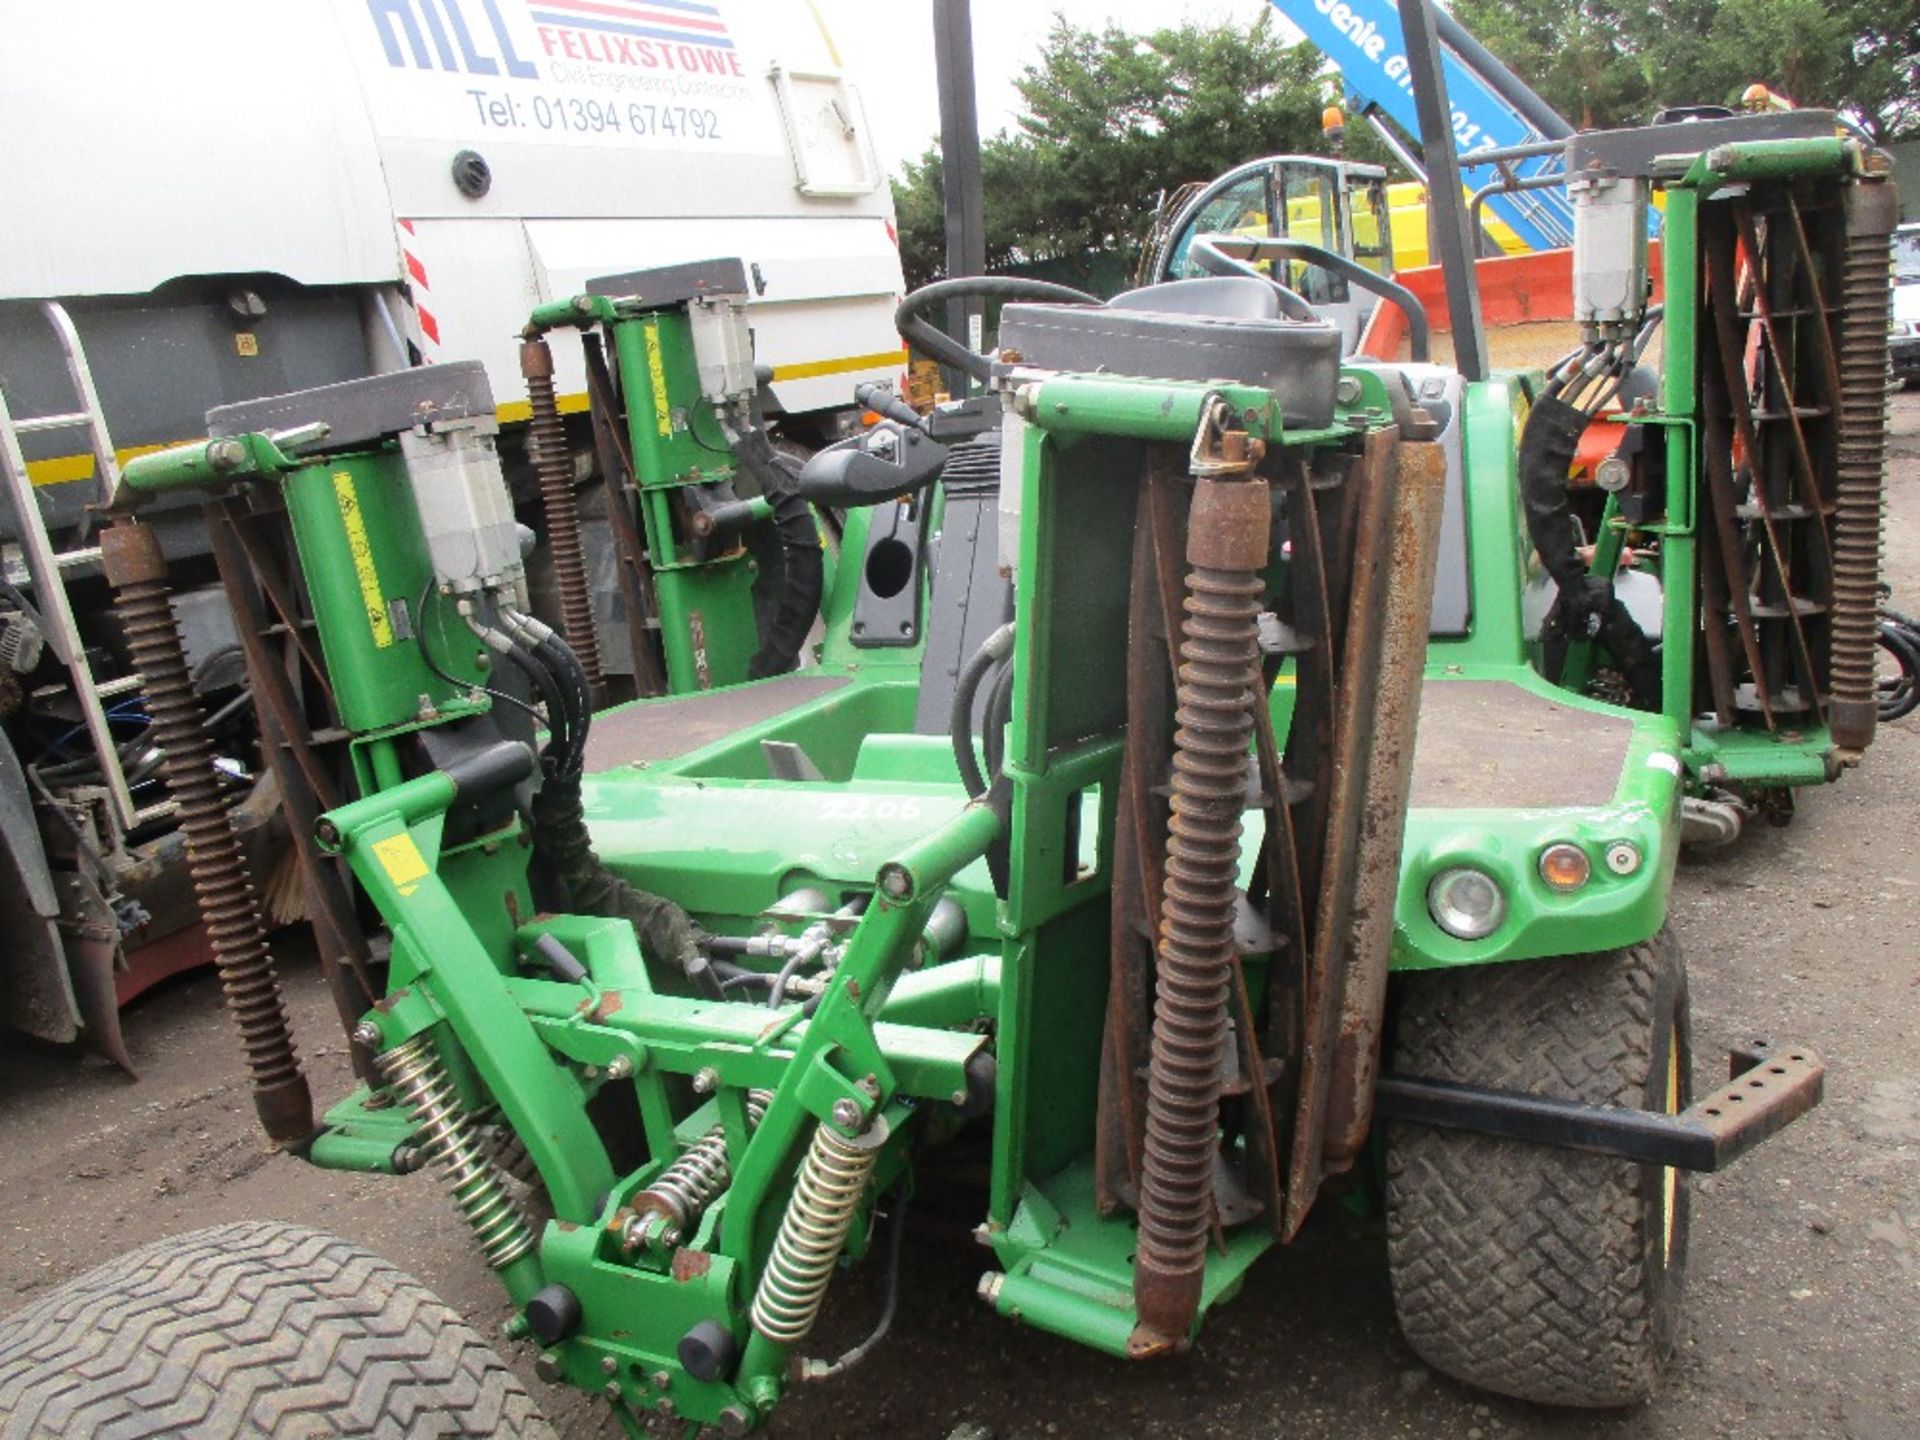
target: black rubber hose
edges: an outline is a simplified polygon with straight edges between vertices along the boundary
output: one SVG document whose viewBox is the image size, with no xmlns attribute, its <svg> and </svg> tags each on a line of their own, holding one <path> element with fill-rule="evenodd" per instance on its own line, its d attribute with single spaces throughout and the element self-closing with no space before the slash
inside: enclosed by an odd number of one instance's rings
<svg viewBox="0 0 1920 1440">
<path fill-rule="evenodd" d="M 535 847 L 566 894 L 567 906 L 574 912 L 626 920 L 634 926 L 649 957 L 672 964 L 691 976 L 710 963 L 702 953 L 703 934 L 683 908 L 664 898 L 635 888 L 609 870 L 595 853 L 584 817 L 579 778 L 554 776 L 541 786 L 532 799 Z"/>
<path fill-rule="evenodd" d="M 794 669 L 819 610 L 824 586 L 824 569 L 820 537 L 810 504 L 795 490 L 767 496 L 773 504 L 773 522 L 781 544 L 784 566 L 784 582 L 776 612 L 762 634 L 760 646 L 748 662 L 748 679 L 760 679 L 782 674 Z"/>
<path fill-rule="evenodd" d="M 970 296 L 1048 301 L 1099 306 L 1104 303 L 1099 298 L 1065 285 L 1013 276 L 970 276 L 934 282 L 909 293 L 896 310 L 895 323 L 902 338 L 931 358 L 983 381 L 990 379 L 992 359 L 972 351 L 925 320 L 921 313 L 932 305 L 954 298 Z"/>
<path fill-rule="evenodd" d="M 1661 703 L 1662 678 L 1658 652 L 1632 616 L 1626 605 L 1613 594 L 1609 583 L 1607 605 L 1602 617 L 1599 636 L 1601 642 L 1618 663 L 1634 706 L 1640 709 L 1657 710 Z"/>
<path fill-rule="evenodd" d="M 1557 611 L 1561 631 L 1569 641 L 1598 641 L 1617 661 L 1637 708 L 1658 708 L 1661 697 L 1661 675 L 1657 652 L 1616 595 L 1611 577 L 1592 574 L 1579 556 L 1580 535 L 1569 505 L 1568 474 L 1581 436 L 1591 419 L 1587 411 L 1557 399 L 1545 396 L 1534 403 L 1522 433 L 1518 460 L 1519 478 L 1529 537 L 1559 591 Z"/>
<path fill-rule="evenodd" d="M 1888 722 L 1902 719 L 1920 705 L 1920 640 L 1913 631 L 1890 620 L 1881 620 L 1877 630 L 1877 645 L 1891 656 L 1900 670 L 1900 679 L 1889 688 L 1877 687 L 1878 719 Z"/>
<path fill-rule="evenodd" d="M 1010 718 L 1013 666 L 1010 658 L 998 669 L 983 717 L 983 747 L 986 775 L 990 783 L 1002 773 L 1004 765 L 1005 730 Z"/>
<path fill-rule="evenodd" d="M 500 653 L 526 677 L 540 695 L 547 708 L 548 740 L 541 757 L 542 774 L 548 776 L 564 773 L 568 760 L 570 739 L 561 688 L 554 676 L 537 657 L 501 632 L 508 641 L 508 648 Z"/>
<path fill-rule="evenodd" d="M 568 763 L 563 773 L 570 779 L 577 779 L 583 770 L 587 740 L 592 716 L 591 695 L 587 674 L 575 653 L 556 632 L 550 631 L 533 647 L 533 653 L 551 669 L 561 689 L 563 705 L 566 711 L 569 737 Z"/>
<path fill-rule="evenodd" d="M 1519 480 L 1529 537 L 1547 570 L 1560 589 L 1563 600 L 1580 597 L 1590 577 L 1578 554 L 1580 536 L 1570 508 L 1568 477 L 1579 440 L 1591 419 L 1587 412 L 1556 398 L 1544 397 L 1534 403 L 1523 428 L 1518 455 Z"/>
<path fill-rule="evenodd" d="M 968 660 L 957 678 L 949 718 L 949 732 L 960 776 L 969 798 L 976 799 L 987 792 L 987 783 L 974 752 L 972 713 L 977 692 L 986 675 L 1002 656 L 1011 652 L 1012 627 L 1009 623 L 994 632 Z"/>
</svg>

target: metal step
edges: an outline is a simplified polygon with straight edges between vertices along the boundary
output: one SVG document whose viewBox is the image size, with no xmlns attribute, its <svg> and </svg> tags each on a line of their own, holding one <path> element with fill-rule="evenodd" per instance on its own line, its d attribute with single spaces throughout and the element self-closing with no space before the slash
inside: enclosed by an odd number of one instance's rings
<svg viewBox="0 0 1920 1440">
<path fill-rule="evenodd" d="M 14 421 L 15 432 L 22 435 L 43 433 L 63 429 L 90 426 L 92 417 L 84 411 L 46 416 L 32 417 Z"/>
</svg>

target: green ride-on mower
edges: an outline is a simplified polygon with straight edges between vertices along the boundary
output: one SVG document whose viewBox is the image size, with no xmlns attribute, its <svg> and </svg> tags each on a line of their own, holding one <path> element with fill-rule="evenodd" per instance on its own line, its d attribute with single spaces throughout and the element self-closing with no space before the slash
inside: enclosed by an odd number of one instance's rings
<svg viewBox="0 0 1920 1440">
<path fill-rule="evenodd" d="M 902 408 L 799 468 L 767 463 L 743 386 L 744 320 L 694 312 L 713 288 L 639 271 L 535 317 L 535 329 L 612 330 L 618 364 L 600 393 L 648 510 L 655 565 L 740 565 L 696 544 L 800 495 L 840 530 L 815 652 L 798 670 L 702 688 L 696 639 L 674 654 L 688 692 L 596 713 L 573 647 L 527 611 L 524 569 L 476 367 L 445 365 L 214 412 L 208 442 L 132 461 L 102 546 L 153 706 L 263 1122 L 275 1141 L 321 1168 L 442 1174 L 544 1375 L 601 1396 L 632 1432 L 655 1416 L 746 1435 L 798 1384 L 831 1384 L 872 1347 L 820 1356 L 808 1342 L 837 1268 L 870 1255 L 944 1145 L 987 1147 L 981 1298 L 1004 1315 L 1133 1361 L 1185 1351 L 1267 1248 L 1293 1239 L 1331 1176 L 1383 1191 L 1396 1308 L 1417 1352 L 1472 1384 L 1553 1404 L 1618 1407 L 1645 1399 L 1672 1339 L 1687 1242 L 1687 1174 L 1723 1166 L 1818 1102 L 1822 1065 L 1805 1048 L 1750 1046 L 1711 1094 L 1693 1096 L 1685 967 L 1666 921 L 1685 793 L 1703 775 L 1819 776 L 1860 748 L 1853 603 L 1878 421 L 1848 388 L 1876 317 L 1854 274 L 1871 267 L 1882 182 L 1850 141 L 1746 141 L 1615 173 L 1667 192 L 1665 376 L 1630 413 L 1594 561 L 1570 543 L 1566 458 L 1605 394 L 1633 376 L 1648 321 L 1642 275 L 1590 314 L 1593 341 L 1551 375 L 1470 380 L 1434 364 L 1342 363 L 1337 330 L 1222 244 L 1199 246 L 1218 273 L 1097 301 L 1026 280 L 945 281 L 901 307 L 906 338 L 977 378 L 981 392 L 922 417 Z M 351 1434 L 431 1413 L 437 1434 L 544 1434 L 530 1401 L 487 1345 L 405 1276 L 337 1239 L 262 1223 L 203 1232 L 130 1255 L 0 1321 L 0 1414 L 26 1434 L 74 1434 L 75 1414 L 119 1434 L 270 1434 L 315 1410 Z M 316 1120 L 195 722 L 145 499 L 203 490 L 249 636 L 252 681 L 279 753 L 321 939 L 364 1083 Z M 1776 498 L 1758 464 L 1771 398 L 1834 357 L 1839 387 L 1801 433 L 1824 504 Z M 701 474 L 645 475 L 646 455 L 696 427 L 759 459 L 761 504 Z M 1753 544 L 1717 549 L 1720 521 L 1832 539 L 1825 612 Z M 995 354 L 967 353 L 921 317 L 965 289 L 1006 300 Z M 1662 597 L 1655 624 L 1636 622 L 1608 547 L 1629 529 Z M 684 639 L 748 589 L 739 575 L 687 585 L 675 621 Z M 1537 554 L 1561 594 L 1537 635 L 1523 618 Z M 728 677 L 760 632 L 729 619 Z M 1835 303 L 1774 307 L 1774 279 Z M 297 575 L 267 553 L 290 534 Z"/>
</svg>

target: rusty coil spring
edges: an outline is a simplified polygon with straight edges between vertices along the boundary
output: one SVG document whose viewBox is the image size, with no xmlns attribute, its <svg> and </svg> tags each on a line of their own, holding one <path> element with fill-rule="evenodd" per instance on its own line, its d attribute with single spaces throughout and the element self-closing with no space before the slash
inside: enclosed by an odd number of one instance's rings
<svg viewBox="0 0 1920 1440">
<path fill-rule="evenodd" d="M 1213 1204 L 1212 1172 L 1218 1132 L 1218 1100 L 1232 969 L 1236 885 L 1252 728 L 1250 696 L 1258 693 L 1260 676 L 1256 623 L 1262 584 L 1254 566 L 1265 558 L 1265 484 L 1202 484 L 1196 492 L 1189 544 L 1189 572 L 1178 677 L 1170 831 L 1161 914 L 1135 1281 L 1136 1310 L 1142 1327 L 1169 1342 L 1184 1337 L 1198 1305 Z M 1257 513 L 1258 545 L 1247 531 Z M 1223 522 L 1234 528 L 1222 542 Z"/>
<path fill-rule="evenodd" d="M 505 1191 L 497 1165 L 462 1108 L 442 1060 L 427 1034 L 421 1033 L 377 1057 L 381 1072 L 409 1109 L 416 1126 L 416 1141 L 428 1159 L 443 1170 L 455 1202 L 467 1221 L 488 1264 L 499 1270 L 534 1249 L 533 1234 Z"/>
<path fill-rule="evenodd" d="M 874 1167 L 884 1134 L 878 1126 L 857 1140 L 848 1140 L 824 1122 L 816 1127 L 751 1305 L 752 1328 L 770 1341 L 791 1345 L 806 1337 L 815 1322 L 840 1253 Z"/>
<path fill-rule="evenodd" d="M 213 754 L 169 599 L 165 563 L 152 529 L 139 521 L 120 520 L 101 534 L 102 556 L 132 659 L 139 674 L 151 736 L 162 749 L 164 778 L 178 811 L 199 910 L 215 957 L 225 1001 L 241 1043 L 260 1119 L 271 1140 L 282 1144 L 302 1141 L 314 1132 L 311 1099 L 296 1053 L 260 910 L 213 766 Z"/>
<path fill-rule="evenodd" d="M 1839 353 L 1840 389 L 1832 580 L 1834 599 L 1830 653 L 1831 729 L 1835 744 L 1856 753 L 1872 741 L 1877 720 L 1876 653 L 1885 476 L 1888 375 L 1890 229 L 1870 223 L 1862 230 L 1852 202 L 1843 263 Z M 1867 210 L 1878 209 L 1888 187 L 1880 183 L 1859 197 Z"/>
<path fill-rule="evenodd" d="M 530 408 L 529 449 L 539 482 L 546 527 L 546 540 L 560 598 L 563 637 L 578 658 L 596 699 L 603 681 L 573 484 L 573 467 L 555 397 L 552 352 L 543 336 L 523 340 L 520 365 L 527 384 Z"/>
<path fill-rule="evenodd" d="M 731 1182 L 725 1125 L 715 1125 L 698 1139 L 633 1199 L 633 1214 L 623 1225 L 622 1238 L 627 1250 L 636 1250 L 651 1241 L 667 1247 L 679 1244 L 686 1231 Z M 749 1128 L 757 1128 L 773 1095 L 769 1090 L 758 1089 L 747 1091 L 746 1109 Z"/>
</svg>

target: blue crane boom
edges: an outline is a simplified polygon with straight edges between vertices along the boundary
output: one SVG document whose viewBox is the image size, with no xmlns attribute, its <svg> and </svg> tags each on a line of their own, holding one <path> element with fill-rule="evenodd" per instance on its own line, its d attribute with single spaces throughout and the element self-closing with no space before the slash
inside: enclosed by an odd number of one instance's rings
<svg viewBox="0 0 1920 1440">
<path fill-rule="evenodd" d="M 1476 153 L 1566 138 L 1572 128 L 1444 12 L 1437 12 L 1453 131 L 1467 186 L 1477 189 L 1501 178 L 1493 165 L 1473 163 Z M 1393 0 L 1271 0 L 1272 5 L 1340 68 L 1350 100 L 1362 108 L 1375 107 L 1410 135 L 1420 134 L 1400 18 Z M 1533 249 L 1542 250 L 1572 243 L 1572 207 L 1563 186 L 1491 195 L 1486 205 Z M 1553 173 L 1562 168 L 1562 157 L 1556 153 L 1509 162 L 1509 170 L 1518 177 L 1533 178 Z"/>
</svg>

